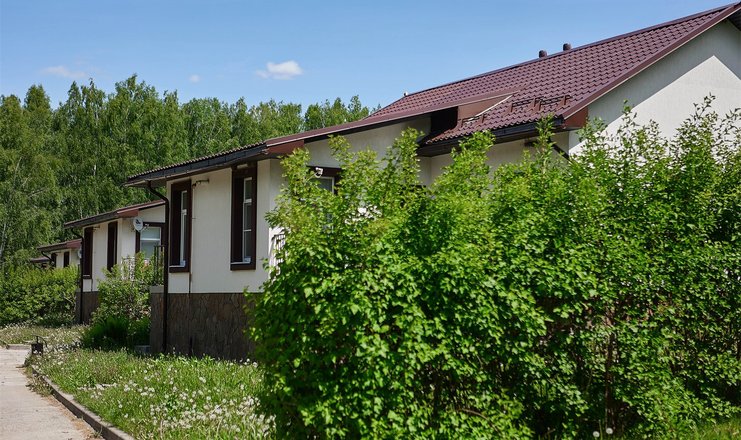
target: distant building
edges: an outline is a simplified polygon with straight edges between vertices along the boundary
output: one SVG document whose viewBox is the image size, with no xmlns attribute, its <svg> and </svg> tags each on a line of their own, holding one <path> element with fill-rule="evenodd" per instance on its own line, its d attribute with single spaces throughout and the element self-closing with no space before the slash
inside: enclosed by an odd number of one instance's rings
<svg viewBox="0 0 741 440">
<path fill-rule="evenodd" d="M 159 200 L 151 202 L 133 205 L 81 219 L 65 223 L 63 227 L 78 231 L 81 238 L 81 289 L 78 293 L 76 303 L 76 314 L 78 322 L 88 322 L 92 313 L 99 306 L 98 285 L 106 276 L 106 272 L 115 265 L 133 259 L 136 253 L 143 252 L 149 259 L 159 252 L 165 216 L 164 201 Z"/>
<path fill-rule="evenodd" d="M 40 246 L 36 248 L 43 256 L 48 262 L 49 265 L 56 268 L 62 268 L 70 266 L 75 266 L 79 265 L 80 257 L 81 239 L 75 239 L 62 242 Z"/>
</svg>

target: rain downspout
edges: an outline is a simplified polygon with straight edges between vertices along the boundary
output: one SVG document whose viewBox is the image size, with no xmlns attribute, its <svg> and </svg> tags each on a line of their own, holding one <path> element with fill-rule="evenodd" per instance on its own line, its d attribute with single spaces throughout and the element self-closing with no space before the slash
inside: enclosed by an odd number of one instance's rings
<svg viewBox="0 0 741 440">
<path fill-rule="evenodd" d="M 151 181 L 147 181 L 147 190 L 165 202 L 165 212 L 164 227 L 162 232 L 163 252 L 162 264 L 163 276 L 163 295 L 162 318 L 162 353 L 167 353 L 167 325 L 169 294 L 168 296 L 169 274 L 169 234 L 170 212 L 170 201 L 166 196 L 156 191 L 151 185 Z"/>
</svg>

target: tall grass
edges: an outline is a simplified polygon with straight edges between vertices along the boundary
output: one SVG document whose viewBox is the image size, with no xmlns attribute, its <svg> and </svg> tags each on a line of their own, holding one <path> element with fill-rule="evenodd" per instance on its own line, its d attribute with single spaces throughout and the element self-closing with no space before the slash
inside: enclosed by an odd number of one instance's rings
<svg viewBox="0 0 741 440">
<path fill-rule="evenodd" d="M 272 420 L 257 414 L 255 397 L 261 385 L 261 373 L 256 364 L 167 356 L 152 358 L 141 358 L 125 351 L 114 352 L 75 350 L 66 352 L 58 352 L 34 359 L 35 366 L 66 392 L 72 394 L 81 403 L 102 417 L 137 438 L 148 439 L 240 438 L 247 439 L 268 438 L 272 436 Z"/>
</svg>

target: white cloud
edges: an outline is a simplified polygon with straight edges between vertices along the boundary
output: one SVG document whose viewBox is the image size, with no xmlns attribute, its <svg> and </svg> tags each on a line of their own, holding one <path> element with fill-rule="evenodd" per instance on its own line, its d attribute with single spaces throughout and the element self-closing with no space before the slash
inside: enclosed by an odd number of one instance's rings
<svg viewBox="0 0 741 440">
<path fill-rule="evenodd" d="M 42 74 L 57 76 L 65 78 L 74 79 L 80 79 L 90 77 L 87 73 L 83 71 L 73 71 L 63 65 L 53 66 L 42 69 Z"/>
<path fill-rule="evenodd" d="M 296 61 L 291 60 L 280 63 L 267 62 L 267 70 L 259 70 L 255 73 L 259 76 L 267 79 L 288 80 L 303 74 L 303 70 Z"/>
<path fill-rule="evenodd" d="M 200 75 L 196 74 L 191 74 L 188 79 L 192 83 L 197 83 L 201 81 L 201 79 Z"/>
</svg>

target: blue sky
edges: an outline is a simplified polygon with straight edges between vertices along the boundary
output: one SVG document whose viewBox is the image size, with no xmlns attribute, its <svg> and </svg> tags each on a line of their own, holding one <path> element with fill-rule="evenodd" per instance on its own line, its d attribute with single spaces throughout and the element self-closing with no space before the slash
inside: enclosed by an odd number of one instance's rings
<svg viewBox="0 0 741 440">
<path fill-rule="evenodd" d="M 366 106 L 387 105 L 407 92 L 413 92 L 537 57 L 539 48 L 556 53 L 565 41 L 577 46 L 727 4 L 730 0 L 641 0 L 602 1 L 564 0 L 559 2 L 471 0 L 463 2 L 429 0 L 417 2 L 376 0 L 363 2 L 341 1 L 261 1 L 51 0 L 0 0 L 0 94 L 24 96 L 30 84 L 43 84 L 55 106 L 66 98 L 71 81 L 86 82 L 91 78 L 108 93 L 113 91 L 115 83 L 135 74 L 161 92 L 177 90 L 182 102 L 198 97 L 214 97 L 231 103 L 244 96 L 249 104 L 271 99 L 307 104 L 337 97 L 347 100 L 356 93 Z"/>
</svg>

